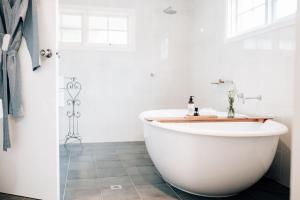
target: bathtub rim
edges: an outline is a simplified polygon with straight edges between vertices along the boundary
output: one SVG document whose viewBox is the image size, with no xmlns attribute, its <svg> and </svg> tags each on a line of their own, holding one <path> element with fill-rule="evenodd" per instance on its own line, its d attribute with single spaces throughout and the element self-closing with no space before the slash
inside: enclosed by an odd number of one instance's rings
<svg viewBox="0 0 300 200">
<path fill-rule="evenodd" d="M 185 111 L 182 109 L 162 109 L 158 110 L 151 110 L 142 112 L 139 116 L 139 119 L 145 124 L 149 125 L 153 127 L 160 128 L 167 130 L 174 131 L 180 133 L 195 135 L 203 136 L 222 137 L 259 137 L 278 136 L 282 135 L 287 134 L 289 129 L 283 124 L 278 122 L 274 120 L 268 120 L 263 123 L 268 123 L 269 127 L 270 126 L 280 127 L 277 129 L 249 131 L 243 131 L 243 134 L 237 134 L 242 132 L 240 131 L 231 131 L 209 130 L 187 130 L 179 129 L 171 126 L 175 123 L 162 123 L 155 121 L 150 122 L 150 121 L 145 120 L 145 117 L 147 113 L 155 111 L 162 111 L 160 112 L 167 111 Z M 259 122 L 224 122 L 228 124 L 241 123 L 261 123 Z M 203 123 L 207 123 L 212 124 L 217 122 L 215 122 L 200 122 Z M 197 122 L 193 122 L 193 124 L 197 124 Z M 225 123 L 223 122 L 218 122 L 219 123 Z M 242 116 L 246 116 L 244 115 L 239 115 Z M 188 124 L 186 123 L 181 123 L 184 124 Z"/>
</svg>

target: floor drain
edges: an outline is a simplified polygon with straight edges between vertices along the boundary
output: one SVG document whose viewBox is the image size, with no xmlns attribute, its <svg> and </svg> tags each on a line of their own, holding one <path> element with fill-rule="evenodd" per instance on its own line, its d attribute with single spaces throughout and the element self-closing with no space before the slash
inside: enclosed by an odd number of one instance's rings
<svg viewBox="0 0 300 200">
<path fill-rule="evenodd" d="M 111 190 L 118 190 L 122 189 L 122 185 L 112 185 L 110 186 Z"/>
</svg>

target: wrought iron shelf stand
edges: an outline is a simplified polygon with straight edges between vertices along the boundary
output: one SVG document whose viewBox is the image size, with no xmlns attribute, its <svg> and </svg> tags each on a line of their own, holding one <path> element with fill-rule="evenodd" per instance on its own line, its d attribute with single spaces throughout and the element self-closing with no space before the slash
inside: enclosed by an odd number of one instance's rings
<svg viewBox="0 0 300 200">
<path fill-rule="evenodd" d="M 82 88 L 81 84 L 76 77 L 67 77 L 69 80 L 66 84 L 65 90 L 67 91 L 68 97 L 66 104 L 71 107 L 69 111 L 66 112 L 66 113 L 68 120 L 68 126 L 69 124 L 67 136 L 66 134 L 65 139 L 65 140 L 64 144 L 67 145 L 71 139 L 73 139 L 77 140 L 81 143 L 82 143 L 82 139 L 80 135 L 79 134 L 79 128 L 78 123 L 80 116 L 81 118 L 81 114 L 78 110 L 78 106 L 80 106 L 81 102 L 78 98 Z"/>
</svg>

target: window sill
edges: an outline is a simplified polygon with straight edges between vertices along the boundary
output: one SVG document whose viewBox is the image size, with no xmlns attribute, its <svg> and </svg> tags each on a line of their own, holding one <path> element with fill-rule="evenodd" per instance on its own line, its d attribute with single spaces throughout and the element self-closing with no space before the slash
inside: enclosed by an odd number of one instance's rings
<svg viewBox="0 0 300 200">
<path fill-rule="evenodd" d="M 296 23 L 296 15 L 294 14 L 295 15 L 288 16 L 282 19 L 278 20 L 271 24 L 266 25 L 240 34 L 235 36 L 225 38 L 225 43 L 237 42 L 250 38 L 262 35 L 263 34 L 281 29 L 291 26 L 295 25 Z"/>
</svg>

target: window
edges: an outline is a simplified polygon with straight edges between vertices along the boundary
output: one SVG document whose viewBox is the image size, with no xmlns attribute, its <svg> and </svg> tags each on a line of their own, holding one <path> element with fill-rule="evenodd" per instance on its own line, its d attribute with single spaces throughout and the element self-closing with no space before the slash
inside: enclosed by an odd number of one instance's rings
<svg viewBox="0 0 300 200">
<path fill-rule="evenodd" d="M 66 13 L 61 15 L 61 32 L 60 39 L 61 37 L 61 42 L 72 43 L 81 43 L 82 41 L 82 16 L 79 14 L 68 14 Z"/>
<path fill-rule="evenodd" d="M 297 9 L 297 0 L 274 0 L 274 19 L 279 19 L 285 17 L 294 13 L 296 13 Z"/>
<path fill-rule="evenodd" d="M 252 30 L 254 30 L 274 24 L 281 19 L 289 16 L 295 14 L 297 7 L 297 0 L 227 0 L 227 20 L 228 18 L 227 26 L 227 37 L 232 37 L 246 33 Z"/>
<path fill-rule="evenodd" d="M 89 25 L 88 34 L 88 43 L 95 43 L 113 45 L 127 45 L 128 43 L 128 17 L 115 17 L 93 16 L 89 16 L 88 21 Z"/>
<path fill-rule="evenodd" d="M 135 20 L 134 11 L 122 9 L 97 9 L 93 8 L 79 9 L 69 8 L 67 9 L 62 9 L 60 13 L 61 24 L 60 28 L 61 36 L 60 40 L 62 48 L 72 48 L 77 47 L 81 49 L 86 49 L 95 48 L 101 50 L 133 50 L 135 45 L 135 32 L 134 28 L 135 24 Z"/>
<path fill-rule="evenodd" d="M 265 0 L 239 0 L 237 6 L 237 17 L 236 15 L 237 23 L 237 31 L 240 32 L 244 32 L 252 28 L 253 28 L 264 25 L 266 22 L 265 14 L 266 8 L 266 4 Z"/>
</svg>

